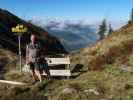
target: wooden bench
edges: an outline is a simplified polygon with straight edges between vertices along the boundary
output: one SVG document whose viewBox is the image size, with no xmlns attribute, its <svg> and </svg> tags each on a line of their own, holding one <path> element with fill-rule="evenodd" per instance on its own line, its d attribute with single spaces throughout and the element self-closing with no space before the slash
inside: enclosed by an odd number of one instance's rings
<svg viewBox="0 0 133 100">
<path fill-rule="evenodd" d="M 50 72 L 51 76 L 69 76 L 67 77 L 71 76 L 70 65 L 70 58 L 68 57 L 64 58 L 46 58 L 48 65 L 49 66 L 63 65 L 67 65 L 66 66 L 65 68 L 67 68 L 62 70 L 61 68 L 60 70 L 58 69 L 52 70 L 51 68 Z"/>
<path fill-rule="evenodd" d="M 57 65 L 66 65 L 65 69 L 55 69 L 57 68 L 53 69 L 48 70 L 50 71 L 50 75 L 53 76 L 65 76 L 70 77 L 71 76 L 70 65 L 70 58 L 68 57 L 64 58 L 66 57 L 62 58 L 47 58 L 49 57 L 45 58 L 47 62 L 49 67 L 53 66 L 53 67 Z M 22 70 L 25 72 L 30 72 L 29 66 L 27 65 L 25 65 Z"/>
</svg>

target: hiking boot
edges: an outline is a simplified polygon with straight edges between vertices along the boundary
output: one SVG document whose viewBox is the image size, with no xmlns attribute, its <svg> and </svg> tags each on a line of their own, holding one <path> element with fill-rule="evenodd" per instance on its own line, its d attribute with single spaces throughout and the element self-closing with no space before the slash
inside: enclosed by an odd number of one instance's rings
<svg viewBox="0 0 133 100">
<path fill-rule="evenodd" d="M 32 83 L 32 85 L 33 85 L 38 82 L 38 80 L 34 80 Z"/>
</svg>

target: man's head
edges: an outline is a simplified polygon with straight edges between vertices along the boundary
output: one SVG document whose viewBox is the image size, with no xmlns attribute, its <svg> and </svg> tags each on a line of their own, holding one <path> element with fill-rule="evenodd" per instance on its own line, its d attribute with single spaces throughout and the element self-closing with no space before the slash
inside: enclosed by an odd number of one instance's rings
<svg viewBox="0 0 133 100">
<path fill-rule="evenodd" d="M 32 43 L 36 42 L 37 37 L 35 36 L 37 35 L 32 34 L 31 37 L 31 42 L 34 42 Z"/>
</svg>

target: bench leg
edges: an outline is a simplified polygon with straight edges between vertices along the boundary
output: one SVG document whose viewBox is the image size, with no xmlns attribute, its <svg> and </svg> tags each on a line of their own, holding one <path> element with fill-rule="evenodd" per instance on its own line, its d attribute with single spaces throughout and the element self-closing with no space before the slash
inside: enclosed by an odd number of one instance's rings
<svg viewBox="0 0 133 100">
<path fill-rule="evenodd" d="M 67 68 L 69 71 L 70 69 L 70 65 L 68 63 Z M 67 79 L 70 79 L 70 76 L 67 76 Z"/>
</svg>

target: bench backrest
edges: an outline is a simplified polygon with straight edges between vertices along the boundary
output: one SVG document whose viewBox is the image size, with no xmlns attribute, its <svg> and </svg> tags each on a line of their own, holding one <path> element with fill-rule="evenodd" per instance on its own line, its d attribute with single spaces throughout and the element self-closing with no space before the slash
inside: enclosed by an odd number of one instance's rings
<svg viewBox="0 0 133 100">
<path fill-rule="evenodd" d="M 54 65 L 63 64 L 70 64 L 70 58 L 68 57 L 66 58 L 46 58 L 48 64 L 51 65 L 49 64 L 53 65 L 56 64 Z"/>
</svg>

